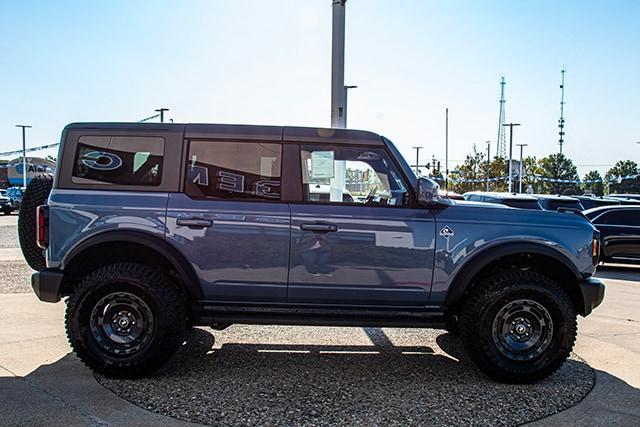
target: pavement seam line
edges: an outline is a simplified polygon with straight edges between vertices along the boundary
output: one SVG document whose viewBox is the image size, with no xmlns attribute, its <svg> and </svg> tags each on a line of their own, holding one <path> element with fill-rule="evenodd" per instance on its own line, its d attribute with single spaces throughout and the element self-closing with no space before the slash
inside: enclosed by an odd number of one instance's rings
<svg viewBox="0 0 640 427">
<path fill-rule="evenodd" d="M 34 388 L 42 393 L 54 401 L 58 402 L 66 406 L 70 407 L 74 409 L 84 416 L 91 420 L 92 425 L 103 426 L 112 426 L 109 423 L 95 416 L 88 413 L 76 405 L 52 393 L 46 389 L 36 384 L 32 381 L 22 376 L 18 376 L 14 374 L 18 378 L 23 381 L 29 386 Z"/>
</svg>

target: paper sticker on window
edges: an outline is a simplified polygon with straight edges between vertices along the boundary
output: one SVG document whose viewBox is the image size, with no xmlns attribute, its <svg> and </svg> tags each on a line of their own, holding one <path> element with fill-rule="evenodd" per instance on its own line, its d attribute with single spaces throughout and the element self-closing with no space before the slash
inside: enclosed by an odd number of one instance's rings
<svg viewBox="0 0 640 427">
<path fill-rule="evenodd" d="M 313 179 L 322 178 L 333 178 L 335 174 L 334 173 L 334 151 L 313 151 L 311 154 L 311 176 Z"/>
</svg>

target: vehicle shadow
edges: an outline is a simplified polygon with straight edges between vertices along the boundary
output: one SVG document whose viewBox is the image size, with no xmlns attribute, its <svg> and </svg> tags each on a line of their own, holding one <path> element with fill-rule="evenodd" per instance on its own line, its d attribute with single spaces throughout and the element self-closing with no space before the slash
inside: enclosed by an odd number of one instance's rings
<svg viewBox="0 0 640 427">
<path fill-rule="evenodd" d="M 338 328 L 329 332 L 325 328 L 268 326 L 257 328 L 235 326 L 223 331 L 215 331 L 216 339 L 209 329 L 196 328 L 192 330 L 186 343 L 161 371 L 148 378 L 133 380 L 117 380 L 97 376 L 98 381 L 118 395 L 152 411 L 181 419 L 207 424 L 219 424 L 222 418 L 225 424 L 334 425 L 354 424 L 367 425 L 394 424 L 468 424 L 472 423 L 516 425 L 558 412 L 580 401 L 593 387 L 594 372 L 580 360 L 569 360 L 557 373 L 542 381 L 527 385 L 502 384 L 492 381 L 479 371 L 467 357 L 458 339 L 440 331 L 412 329 Z M 361 336 L 364 330 L 366 344 L 359 340 L 349 343 L 350 333 Z M 340 343 L 307 344 L 311 342 L 331 341 L 334 335 L 340 335 Z"/>
<path fill-rule="evenodd" d="M 43 365 L 25 377 L 0 377 L 0 411 L 3 415 L 2 425 L 182 425 L 179 419 L 213 425 L 517 425 L 537 420 L 531 425 L 640 425 L 640 390 L 603 371 L 596 371 L 597 383 L 593 391 L 584 398 L 593 383 L 593 371 L 579 360 L 570 360 L 549 379 L 530 385 L 505 385 L 488 380 L 469 363 L 457 339 L 448 334 L 427 337 L 429 346 L 392 346 L 398 335 L 394 330 L 368 328 L 365 332 L 374 345 L 317 345 L 234 343 L 216 344 L 213 333 L 205 329 L 194 329 L 186 343 L 164 369 L 152 377 L 138 380 L 113 380 L 94 375 L 71 353 L 49 365 Z M 408 335 L 422 336 L 421 331 L 407 330 Z"/>
</svg>

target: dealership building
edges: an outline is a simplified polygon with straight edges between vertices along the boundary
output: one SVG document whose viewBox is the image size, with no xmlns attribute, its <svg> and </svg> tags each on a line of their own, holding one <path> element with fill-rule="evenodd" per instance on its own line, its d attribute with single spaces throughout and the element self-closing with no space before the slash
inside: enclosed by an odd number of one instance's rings
<svg viewBox="0 0 640 427">
<path fill-rule="evenodd" d="M 0 188 L 5 188 L 13 186 L 22 186 L 23 182 L 23 164 L 22 157 L 9 161 L 5 160 L 0 160 Z M 32 177 L 45 172 L 51 172 L 55 171 L 55 164 L 52 160 L 38 157 L 27 157 L 27 184 L 29 183 Z"/>
</svg>

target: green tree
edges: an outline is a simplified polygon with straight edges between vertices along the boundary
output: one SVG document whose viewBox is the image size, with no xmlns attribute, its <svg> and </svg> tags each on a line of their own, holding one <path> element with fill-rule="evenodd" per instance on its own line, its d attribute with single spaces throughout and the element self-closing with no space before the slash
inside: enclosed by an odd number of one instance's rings
<svg viewBox="0 0 640 427">
<path fill-rule="evenodd" d="M 464 163 L 460 165 L 450 174 L 451 180 L 453 185 L 451 187 L 455 192 L 462 193 L 479 189 L 484 189 L 485 184 L 482 182 L 469 182 L 466 180 L 472 180 L 485 179 L 486 175 L 486 159 L 484 153 L 478 152 L 475 144 L 474 144 L 472 153 L 466 156 Z"/>
<path fill-rule="evenodd" d="M 548 178 L 564 180 L 578 180 L 579 178 L 576 167 L 571 160 L 561 153 L 556 153 L 540 159 L 539 164 L 541 175 Z M 567 183 L 547 182 L 543 181 L 540 186 L 541 192 L 555 194 L 578 194 L 579 190 L 576 183 Z"/>
<path fill-rule="evenodd" d="M 584 182 L 583 187 L 583 193 L 589 193 L 594 194 L 600 196 L 602 196 L 604 192 L 604 185 L 602 181 L 602 177 L 597 170 L 592 170 L 587 173 L 584 177 L 584 181 L 597 181 L 590 183 Z"/>
<path fill-rule="evenodd" d="M 637 176 L 639 171 L 637 163 L 630 160 L 624 160 L 622 161 L 618 161 L 615 166 L 608 170 L 605 176 L 606 181 L 609 182 L 609 193 L 636 193 L 640 192 L 640 180 Z M 622 179 L 628 176 L 635 176 L 634 178 L 628 179 Z"/>
</svg>

